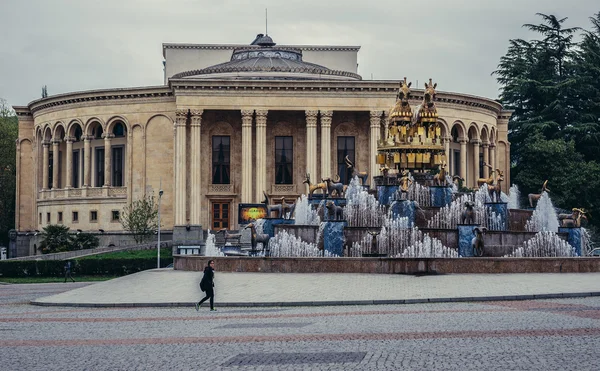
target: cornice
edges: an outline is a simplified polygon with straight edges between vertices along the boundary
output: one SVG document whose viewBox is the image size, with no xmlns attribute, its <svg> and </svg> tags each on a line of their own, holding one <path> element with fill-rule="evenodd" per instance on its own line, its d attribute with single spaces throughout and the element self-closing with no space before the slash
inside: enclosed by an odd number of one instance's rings
<svg viewBox="0 0 600 371">
<path fill-rule="evenodd" d="M 175 43 L 163 43 L 162 47 L 163 51 L 163 57 L 166 57 L 166 49 L 189 49 L 212 50 L 232 50 L 242 48 L 248 49 L 259 48 L 263 48 L 259 45 L 237 44 L 197 44 Z M 322 45 L 277 45 L 277 48 L 281 48 L 298 49 L 304 51 L 354 51 L 358 52 L 362 46 L 344 46 Z"/>
<path fill-rule="evenodd" d="M 263 94 L 266 90 L 271 93 L 275 91 L 283 94 L 296 92 L 313 94 L 318 93 L 325 95 L 329 93 L 336 95 L 363 93 L 369 93 L 373 95 L 390 96 L 390 107 L 398 89 L 398 81 L 371 81 L 367 80 L 357 81 L 283 80 L 214 80 L 188 79 L 170 79 L 169 84 L 173 89 L 176 95 L 194 94 L 194 92 L 227 93 L 241 92 Z M 507 112 L 502 109 L 502 105 L 496 101 L 488 98 L 459 93 L 438 91 L 436 95 L 436 103 L 453 105 L 465 106 L 493 112 L 497 115 Z M 419 104 L 423 99 L 423 89 L 413 89 L 410 98 L 411 103 Z"/>
<path fill-rule="evenodd" d="M 36 100 L 29 103 L 28 108 L 33 115 L 40 111 L 51 108 L 80 103 L 86 103 L 125 100 L 144 100 L 169 97 L 173 97 L 173 92 L 168 86 L 160 86 L 158 87 L 145 87 L 123 88 L 96 90 L 74 92 L 56 95 Z"/>
</svg>

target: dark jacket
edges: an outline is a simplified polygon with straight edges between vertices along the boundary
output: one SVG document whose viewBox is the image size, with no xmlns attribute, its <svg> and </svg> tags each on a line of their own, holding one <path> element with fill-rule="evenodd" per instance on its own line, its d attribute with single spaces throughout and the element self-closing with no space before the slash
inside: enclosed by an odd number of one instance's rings
<svg viewBox="0 0 600 371">
<path fill-rule="evenodd" d="M 214 287 L 214 271 L 212 267 L 208 266 L 204 268 L 204 275 L 200 283 L 200 287 L 201 287 L 203 291 L 205 291 Z"/>
</svg>

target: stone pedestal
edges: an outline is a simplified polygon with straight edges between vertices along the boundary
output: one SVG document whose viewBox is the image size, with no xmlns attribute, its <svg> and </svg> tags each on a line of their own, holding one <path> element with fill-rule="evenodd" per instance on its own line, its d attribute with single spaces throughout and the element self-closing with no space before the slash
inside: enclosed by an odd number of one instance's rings
<svg viewBox="0 0 600 371">
<path fill-rule="evenodd" d="M 460 224 L 457 226 L 458 232 L 458 253 L 460 257 L 473 257 L 472 239 L 475 237 L 473 230 L 475 227 L 479 227 L 479 224 Z"/>
<path fill-rule="evenodd" d="M 495 223 L 495 222 L 489 219 L 488 224 L 490 230 L 497 230 L 504 231 L 508 229 L 509 223 L 509 216 L 507 203 L 503 202 L 486 202 L 485 205 L 487 211 L 488 217 L 493 212 L 500 217 L 499 223 Z"/>
<path fill-rule="evenodd" d="M 390 207 L 392 214 L 395 217 L 393 218 L 404 217 L 408 218 L 409 227 L 413 227 L 415 224 L 415 211 L 416 207 L 415 205 L 415 201 L 407 200 L 400 200 L 398 201 L 394 201 Z"/>
<path fill-rule="evenodd" d="M 187 226 L 173 226 L 173 242 L 172 253 L 177 255 L 179 246 L 186 246 L 187 248 L 191 248 L 196 246 L 201 249 L 204 245 L 203 231 L 201 225 L 191 225 Z M 202 250 L 199 251 L 202 253 Z"/>
<path fill-rule="evenodd" d="M 446 206 L 452 202 L 452 186 L 430 186 L 429 188 L 432 202 L 431 206 L 436 207 L 442 207 Z"/>
<path fill-rule="evenodd" d="M 275 225 L 286 224 L 294 224 L 295 221 L 293 219 L 275 218 L 263 218 L 264 223 L 263 224 L 263 233 L 267 234 L 272 238 L 273 238 L 275 234 L 274 233 Z"/>
<path fill-rule="evenodd" d="M 330 254 L 339 256 L 343 256 L 344 240 L 344 228 L 348 223 L 345 221 L 329 221 L 323 223 L 324 225 L 322 233 L 324 251 Z"/>
<path fill-rule="evenodd" d="M 377 198 L 380 205 L 390 205 L 399 187 L 396 185 L 380 185 L 378 186 L 377 187 Z"/>
<path fill-rule="evenodd" d="M 577 256 L 582 256 L 582 245 L 581 232 L 581 228 L 577 227 L 559 227 L 558 233 L 567 233 L 568 235 L 567 241 L 575 250 Z"/>
</svg>

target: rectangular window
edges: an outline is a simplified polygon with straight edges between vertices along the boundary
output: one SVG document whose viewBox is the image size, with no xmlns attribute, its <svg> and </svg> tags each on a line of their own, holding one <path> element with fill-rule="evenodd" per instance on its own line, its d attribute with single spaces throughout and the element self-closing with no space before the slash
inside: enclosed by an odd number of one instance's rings
<svg viewBox="0 0 600 371">
<path fill-rule="evenodd" d="M 53 187 L 53 158 L 54 154 L 53 152 L 49 152 L 48 165 L 48 189 L 52 189 Z"/>
<path fill-rule="evenodd" d="M 477 177 L 482 178 L 483 178 L 483 171 L 484 167 L 483 162 L 483 153 L 480 153 L 479 156 L 479 176 Z"/>
<path fill-rule="evenodd" d="M 47 215 L 47 224 L 50 224 L 51 220 L 51 213 L 48 212 Z"/>
<path fill-rule="evenodd" d="M 98 187 L 102 187 L 104 184 L 104 157 L 105 151 L 104 147 L 96 147 L 95 160 L 95 170 L 96 174 L 95 179 L 95 186 Z"/>
<path fill-rule="evenodd" d="M 293 184 L 293 136 L 275 136 L 275 184 Z"/>
<path fill-rule="evenodd" d="M 453 156 L 454 166 L 454 175 L 456 175 L 460 176 L 461 172 L 460 165 L 460 151 L 458 150 L 454 150 Z"/>
<path fill-rule="evenodd" d="M 344 160 L 347 155 L 352 163 L 356 164 L 355 157 L 355 137 L 351 136 L 341 136 L 337 138 L 337 153 L 338 173 L 341 182 L 348 185 L 351 179 L 351 174 L 348 170 L 345 160 Z"/>
<path fill-rule="evenodd" d="M 58 222 L 60 225 L 63 221 L 63 214 L 62 212 L 58 212 Z"/>
<path fill-rule="evenodd" d="M 80 188 L 79 177 L 80 163 L 79 150 L 74 150 L 72 156 L 72 187 L 75 188 Z"/>
<path fill-rule="evenodd" d="M 84 183 L 83 177 L 84 175 L 85 157 L 85 150 L 83 149 L 81 149 L 80 160 L 80 183 L 82 187 Z M 88 165 L 89 167 L 89 164 Z"/>
<path fill-rule="evenodd" d="M 118 222 L 120 217 L 120 212 L 117 210 L 113 210 L 112 213 L 112 221 L 114 222 Z"/>
<path fill-rule="evenodd" d="M 39 213 L 39 223 L 37 223 L 41 225 L 42 223 L 42 213 Z"/>
<path fill-rule="evenodd" d="M 230 184 L 230 136 L 212 136 L 212 184 Z"/>
<path fill-rule="evenodd" d="M 78 222 L 78 213 L 77 211 L 73 211 L 72 214 L 72 222 L 74 223 Z"/>
<path fill-rule="evenodd" d="M 57 175 L 58 173 L 57 185 L 57 189 L 61 189 L 62 187 L 62 152 L 59 151 L 58 156 L 58 170 Z"/>
<path fill-rule="evenodd" d="M 122 187 L 124 183 L 123 178 L 123 174 L 124 162 L 123 153 L 124 147 L 112 147 L 112 186 L 117 187 Z"/>
<path fill-rule="evenodd" d="M 98 218 L 98 214 L 97 211 L 90 211 L 90 222 L 97 222 Z"/>
</svg>

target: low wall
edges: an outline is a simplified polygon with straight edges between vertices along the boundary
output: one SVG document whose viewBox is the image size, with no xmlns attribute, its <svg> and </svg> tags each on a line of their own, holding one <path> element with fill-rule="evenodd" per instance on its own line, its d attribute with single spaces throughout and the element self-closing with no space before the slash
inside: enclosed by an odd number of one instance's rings
<svg viewBox="0 0 600 371">
<path fill-rule="evenodd" d="M 367 273 L 390 274 L 408 274 L 427 273 L 431 274 L 472 273 L 567 273 L 600 272 L 600 258 L 456 258 L 452 259 L 432 258 L 271 258 L 249 257 L 218 257 L 192 256 L 174 255 L 174 269 L 186 271 L 202 271 L 210 258 L 217 261 L 216 270 L 224 272 L 298 273 Z"/>
</svg>

